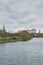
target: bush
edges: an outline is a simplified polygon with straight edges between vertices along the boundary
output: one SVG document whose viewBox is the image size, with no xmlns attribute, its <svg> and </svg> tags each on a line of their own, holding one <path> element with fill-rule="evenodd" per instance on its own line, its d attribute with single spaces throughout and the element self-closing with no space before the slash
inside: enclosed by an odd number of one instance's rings
<svg viewBox="0 0 43 65">
<path fill-rule="evenodd" d="M 31 34 L 26 31 L 21 31 L 17 34 L 23 39 L 21 40 L 26 41 L 32 38 L 32 34 Z"/>
</svg>

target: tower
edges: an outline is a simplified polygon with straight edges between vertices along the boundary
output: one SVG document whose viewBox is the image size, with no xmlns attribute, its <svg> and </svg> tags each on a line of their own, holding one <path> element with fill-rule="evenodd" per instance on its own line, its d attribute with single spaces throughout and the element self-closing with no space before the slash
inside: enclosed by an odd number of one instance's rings
<svg viewBox="0 0 43 65">
<path fill-rule="evenodd" d="M 3 25 L 3 31 L 6 32 L 5 27 L 5 25 Z"/>
<path fill-rule="evenodd" d="M 41 33 L 39 29 L 39 35 Z"/>
</svg>

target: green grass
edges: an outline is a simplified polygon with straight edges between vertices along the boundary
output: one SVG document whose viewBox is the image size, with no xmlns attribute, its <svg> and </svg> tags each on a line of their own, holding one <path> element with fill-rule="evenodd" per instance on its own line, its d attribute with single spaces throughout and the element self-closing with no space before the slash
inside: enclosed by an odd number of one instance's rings
<svg viewBox="0 0 43 65">
<path fill-rule="evenodd" d="M 0 37 L 0 42 L 10 42 L 21 41 L 22 39 L 20 37 L 16 36 L 17 37 L 13 36 L 11 37 Z"/>
</svg>

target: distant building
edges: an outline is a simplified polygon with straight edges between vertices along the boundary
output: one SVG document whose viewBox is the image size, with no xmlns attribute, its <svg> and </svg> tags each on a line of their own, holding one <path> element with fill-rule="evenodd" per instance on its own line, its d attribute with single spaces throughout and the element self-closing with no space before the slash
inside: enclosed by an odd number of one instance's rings
<svg viewBox="0 0 43 65">
<path fill-rule="evenodd" d="M 5 25 L 3 25 L 3 31 L 6 32 L 5 27 Z"/>
<path fill-rule="evenodd" d="M 26 30 L 30 33 L 36 33 L 36 29 L 31 29 L 33 30 Z"/>
<path fill-rule="evenodd" d="M 32 33 L 36 33 L 36 29 L 32 29 Z"/>
</svg>

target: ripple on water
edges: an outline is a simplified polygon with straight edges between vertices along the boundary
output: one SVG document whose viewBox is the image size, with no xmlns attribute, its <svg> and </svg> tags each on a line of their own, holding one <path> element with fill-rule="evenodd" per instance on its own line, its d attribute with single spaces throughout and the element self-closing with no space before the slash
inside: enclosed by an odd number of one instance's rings
<svg viewBox="0 0 43 65">
<path fill-rule="evenodd" d="M 0 44 L 0 65 L 43 65 L 43 39 L 39 38 L 36 39 L 35 37 L 34 39 L 30 40 L 31 41 L 21 42 L 10 43 L 8 44 L 9 43 L 4 44 Z"/>
</svg>

